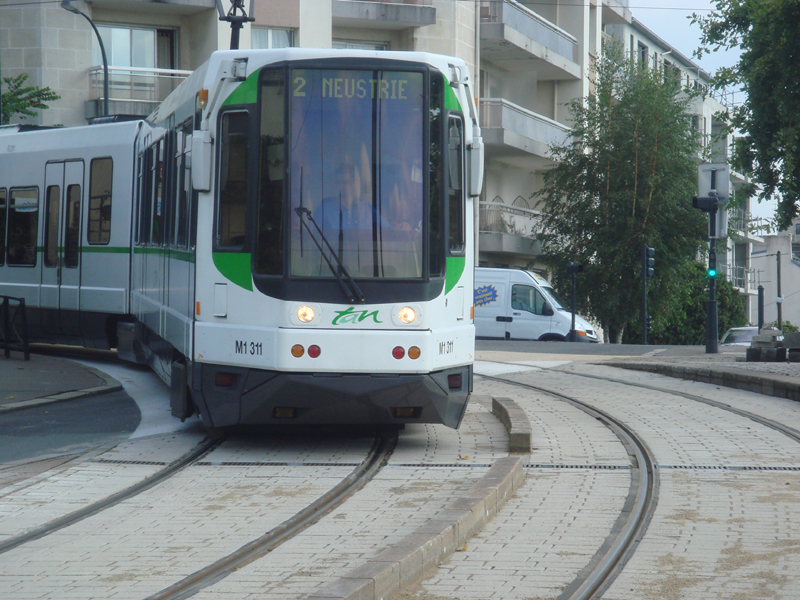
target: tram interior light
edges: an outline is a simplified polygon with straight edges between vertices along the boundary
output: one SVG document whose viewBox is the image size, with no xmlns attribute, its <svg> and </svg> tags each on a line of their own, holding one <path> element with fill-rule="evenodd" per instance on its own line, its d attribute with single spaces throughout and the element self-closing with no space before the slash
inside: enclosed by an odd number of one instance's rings
<svg viewBox="0 0 800 600">
<path fill-rule="evenodd" d="M 398 317 L 403 324 L 409 324 L 413 322 L 416 318 L 416 313 L 413 308 L 407 306 L 400 309 L 398 313 Z"/>
<path fill-rule="evenodd" d="M 309 323 L 314 319 L 315 315 L 313 308 L 307 305 L 300 306 L 297 311 L 297 319 L 303 323 Z"/>
</svg>

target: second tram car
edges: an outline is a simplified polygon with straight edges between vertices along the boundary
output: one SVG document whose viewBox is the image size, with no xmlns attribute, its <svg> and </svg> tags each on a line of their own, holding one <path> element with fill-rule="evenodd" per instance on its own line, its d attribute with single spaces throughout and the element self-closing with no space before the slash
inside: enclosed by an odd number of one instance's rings
<svg viewBox="0 0 800 600">
<path fill-rule="evenodd" d="M 422 53 L 285 49 L 218 52 L 174 91 L 146 121 L 0 135 L 0 210 L 6 235 L 0 278 L 0 294 L 26 297 L 37 339 L 116 345 L 121 357 L 150 364 L 171 387 L 172 414 L 184 420 L 196 410 L 207 426 L 277 423 L 439 423 L 458 428 L 471 391 L 474 342 L 472 303 L 474 259 L 473 200 L 482 186 L 483 150 L 468 70 L 459 59 Z M 20 260 L 10 242 L 22 224 L 28 246 Z M 46 304 L 54 286 L 64 302 Z M 49 208 L 51 193 L 60 210 Z M 59 321 L 58 337 L 50 322 Z"/>
</svg>

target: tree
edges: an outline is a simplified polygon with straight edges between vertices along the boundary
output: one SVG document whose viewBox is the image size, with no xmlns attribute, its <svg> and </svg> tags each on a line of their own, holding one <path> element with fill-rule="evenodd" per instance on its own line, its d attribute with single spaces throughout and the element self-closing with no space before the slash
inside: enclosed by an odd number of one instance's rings
<svg viewBox="0 0 800 600">
<path fill-rule="evenodd" d="M 686 262 L 695 259 L 706 235 L 706 222 L 701 212 L 692 208 L 691 199 L 696 192 L 696 159 L 700 148 L 689 110 L 692 93 L 681 89 L 675 77 L 624 57 L 619 45 L 608 47 L 597 65 L 595 92 L 587 98 L 571 102 L 570 111 L 574 121 L 571 140 L 550 146 L 555 166 L 545 172 L 542 190 L 534 194 L 544 215 L 536 233 L 543 246 L 543 260 L 552 267 L 556 285 L 564 284 L 566 263 L 575 260 L 586 267 L 580 278 L 581 289 L 586 291 L 579 308 L 598 320 L 611 341 L 621 342 L 626 325 L 640 322 L 642 296 L 640 250 L 642 242 L 656 249 L 656 276 L 649 285 L 649 297 L 660 299 L 669 295 L 670 274 Z"/>
<path fill-rule="evenodd" d="M 797 215 L 800 198 L 800 67 L 797 34 L 800 29 L 800 3 L 796 0 L 718 0 L 714 11 L 704 18 L 693 14 L 693 22 L 697 22 L 702 30 L 701 47 L 695 54 L 699 57 L 712 51 L 737 47 L 743 51 L 736 66 L 719 69 L 713 79 L 714 88 L 720 89 L 731 86 L 740 87 L 746 94 L 746 102 L 730 110 L 730 125 L 741 133 L 734 147 L 733 164 L 737 169 L 750 174 L 762 187 L 760 198 L 768 198 L 777 192 L 780 196 L 776 217 L 779 229 L 786 229 Z"/>
<path fill-rule="evenodd" d="M 22 86 L 29 76 L 25 72 L 15 77 L 3 77 L 2 81 L 7 87 L 8 92 L 2 93 L 1 103 L 0 124 L 8 124 L 12 116 L 20 114 L 22 119 L 37 114 L 31 109 L 45 109 L 49 107 L 44 103 L 61 99 L 50 87 L 42 88 L 35 86 Z"/>
<path fill-rule="evenodd" d="M 708 298 L 706 270 L 703 264 L 697 261 L 687 261 L 670 274 L 670 279 L 667 283 L 671 293 L 652 305 L 653 328 L 647 339 L 653 344 L 672 345 L 705 345 L 706 315 L 706 302 Z M 720 276 L 716 282 L 716 295 L 718 306 L 718 332 L 721 336 L 728 328 L 746 325 L 747 319 L 744 297 L 737 291 L 729 281 Z M 640 343 L 640 333 L 632 329 L 625 334 L 625 341 Z"/>
</svg>

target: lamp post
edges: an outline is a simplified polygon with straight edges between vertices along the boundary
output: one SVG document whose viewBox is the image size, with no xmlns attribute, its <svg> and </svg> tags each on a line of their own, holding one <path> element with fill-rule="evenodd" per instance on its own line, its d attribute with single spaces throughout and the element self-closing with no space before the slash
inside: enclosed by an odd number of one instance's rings
<svg viewBox="0 0 800 600">
<path fill-rule="evenodd" d="M 88 21 L 95 33 L 100 47 L 103 62 L 104 80 L 104 85 L 103 92 L 104 96 L 103 111 L 103 116 L 109 116 L 109 87 L 108 64 L 105 48 L 100 34 L 97 28 L 91 18 L 82 12 L 78 10 L 75 6 L 71 5 L 70 0 L 62 0 L 61 7 L 68 11 L 83 17 Z"/>
</svg>

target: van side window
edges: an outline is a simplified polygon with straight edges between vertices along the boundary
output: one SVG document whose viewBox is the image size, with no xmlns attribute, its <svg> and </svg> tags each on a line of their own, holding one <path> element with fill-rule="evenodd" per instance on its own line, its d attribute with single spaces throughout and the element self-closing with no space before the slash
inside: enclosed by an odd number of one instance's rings
<svg viewBox="0 0 800 600">
<path fill-rule="evenodd" d="M 545 298 L 538 290 L 531 286 L 523 285 L 514 285 L 512 289 L 511 304 L 513 309 L 526 311 L 538 315 L 542 315 L 545 302 Z"/>
</svg>

